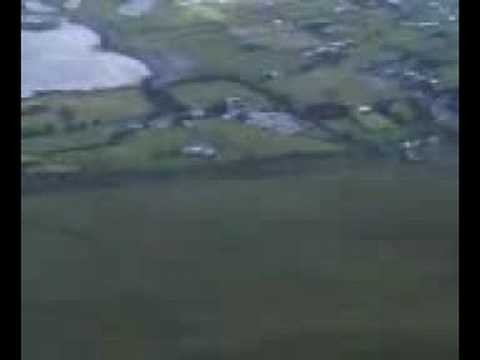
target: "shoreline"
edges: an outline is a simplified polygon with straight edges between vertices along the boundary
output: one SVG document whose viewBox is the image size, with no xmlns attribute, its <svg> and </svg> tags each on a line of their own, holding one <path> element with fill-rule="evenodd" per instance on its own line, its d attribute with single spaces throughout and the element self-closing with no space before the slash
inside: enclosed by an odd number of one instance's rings
<svg viewBox="0 0 480 360">
<path fill-rule="evenodd" d="M 60 24 L 50 31 L 58 30 L 63 25 L 78 26 L 91 33 L 98 38 L 98 43 L 94 44 L 89 44 L 89 51 L 91 51 L 99 56 L 118 56 L 123 58 L 127 61 L 137 62 L 137 64 L 145 69 L 145 73 L 143 77 L 130 83 L 126 83 L 118 85 L 93 85 L 85 88 L 65 89 L 25 89 L 21 89 L 21 101 L 33 99 L 39 96 L 60 93 L 70 94 L 78 92 L 83 93 L 99 91 L 106 91 L 127 88 L 133 88 L 142 87 L 143 81 L 155 75 L 151 66 L 140 57 L 135 55 L 132 51 L 128 51 L 118 46 L 107 46 L 105 39 L 108 35 L 106 28 L 90 26 L 85 20 L 77 16 L 67 16 L 64 14 L 59 14 L 57 19 Z M 21 30 L 23 37 L 23 32 L 37 32 L 42 33 L 50 30 L 38 31 L 32 31 L 25 29 Z"/>
</svg>

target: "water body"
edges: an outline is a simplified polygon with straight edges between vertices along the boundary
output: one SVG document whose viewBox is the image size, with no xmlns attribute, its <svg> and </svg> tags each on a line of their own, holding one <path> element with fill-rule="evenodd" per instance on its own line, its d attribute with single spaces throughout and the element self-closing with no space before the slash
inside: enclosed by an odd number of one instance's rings
<svg viewBox="0 0 480 360">
<path fill-rule="evenodd" d="M 59 90 L 65 91 L 74 90 L 87 90 L 111 88 L 137 84 L 150 74 L 149 69 L 139 61 L 120 54 L 100 50 L 100 36 L 84 26 L 63 20 L 58 28 L 45 31 L 21 31 L 21 98 L 31 97 L 35 92 Z"/>
</svg>

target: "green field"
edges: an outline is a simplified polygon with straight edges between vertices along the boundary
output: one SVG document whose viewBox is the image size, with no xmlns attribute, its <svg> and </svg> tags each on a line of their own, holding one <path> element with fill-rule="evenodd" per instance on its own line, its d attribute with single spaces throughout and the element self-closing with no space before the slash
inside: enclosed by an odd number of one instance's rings
<svg viewBox="0 0 480 360">
<path fill-rule="evenodd" d="M 258 180 L 206 180 L 187 178 L 150 184 L 140 183 L 108 189 L 64 192 L 22 197 L 22 327 L 25 358 L 47 359 L 100 357 L 107 360 L 168 358 L 175 359 L 290 359 L 324 358 L 349 360 L 365 358 L 457 359 L 457 190 L 454 176 L 416 167 L 392 167 L 387 164 L 352 164 L 342 169 L 333 162 L 317 162 L 320 170 L 310 175 L 295 172 L 290 176 Z"/>
</svg>

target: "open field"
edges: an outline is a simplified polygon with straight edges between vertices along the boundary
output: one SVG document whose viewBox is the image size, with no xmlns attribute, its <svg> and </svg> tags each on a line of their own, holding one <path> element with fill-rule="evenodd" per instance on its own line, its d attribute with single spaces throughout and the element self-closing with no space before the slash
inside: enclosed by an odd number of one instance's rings
<svg viewBox="0 0 480 360">
<path fill-rule="evenodd" d="M 208 180 L 180 179 L 151 184 L 123 186 L 109 189 L 27 196 L 22 199 L 22 274 L 24 342 L 29 344 L 24 355 L 35 354 L 37 359 L 57 359 L 59 354 L 90 357 L 99 352 L 103 359 L 129 359 L 140 354 L 144 360 L 163 356 L 175 359 L 284 359 L 328 356 L 334 359 L 357 359 L 362 356 L 420 359 L 428 358 L 455 359 L 457 352 L 457 216 L 456 181 L 449 175 L 436 175 L 436 182 L 431 177 L 436 171 L 424 171 L 419 167 L 392 168 L 375 164 L 362 170 L 351 167 L 338 171 L 255 180 Z M 39 328 L 59 329 L 40 333 Z"/>
<path fill-rule="evenodd" d="M 455 359 L 457 350 L 457 214 L 456 183 L 450 175 L 431 177 L 436 171 L 423 172 L 420 167 L 397 169 L 372 164 L 369 170 L 357 170 L 353 167 L 345 170 L 258 180 L 208 180 L 180 179 L 151 184 L 125 186 L 109 189 L 28 196 L 22 200 L 22 246 L 23 328 L 26 344 L 25 357 L 35 353 L 37 359 L 57 359 L 57 353 L 88 358 L 99 351 L 103 359 L 122 360 L 141 355 L 143 359 L 154 359 L 160 355 L 174 359 L 283 359 L 317 357 L 336 359 L 357 359 L 362 356 L 420 359 L 428 358 Z M 47 327 L 56 331 L 37 331 Z"/>
</svg>

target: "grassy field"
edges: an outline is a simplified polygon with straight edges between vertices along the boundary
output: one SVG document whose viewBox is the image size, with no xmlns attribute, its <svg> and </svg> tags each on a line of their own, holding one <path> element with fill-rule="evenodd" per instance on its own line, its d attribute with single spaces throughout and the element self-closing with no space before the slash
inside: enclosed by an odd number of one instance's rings
<svg viewBox="0 0 480 360">
<path fill-rule="evenodd" d="M 210 143 L 219 151 L 219 158 L 208 163 L 218 164 L 245 159 L 258 159 L 293 154 L 337 155 L 346 151 L 345 146 L 327 137 L 314 138 L 303 136 L 295 136 L 289 137 L 266 133 L 256 128 L 222 120 L 203 120 L 193 128 L 151 129 L 141 131 L 117 144 L 108 143 L 109 133 L 93 129 L 89 133 L 85 131 L 70 135 L 60 134 L 56 136 L 36 137 L 22 142 L 22 151 L 26 165 L 31 163 L 31 158 L 42 159 L 44 164 L 74 165 L 90 173 L 100 174 L 118 171 L 179 170 L 189 166 L 205 164 L 206 161 L 193 160 L 181 154 L 182 147 L 198 143 Z M 77 148 L 84 145 L 85 149 Z"/>
<path fill-rule="evenodd" d="M 126 119 L 133 117 L 144 115 L 152 110 L 152 106 L 145 98 L 141 90 L 137 88 L 87 92 L 79 92 L 61 93 L 41 96 L 26 100 L 22 100 L 22 112 L 27 112 L 22 115 L 22 129 L 35 125 L 33 124 L 48 122 L 57 123 L 61 121 L 61 110 L 67 108 L 72 112 L 75 119 L 89 123 L 95 120 L 102 122 L 114 121 L 120 119 Z M 35 114 L 28 114 L 28 108 L 35 107 L 46 107 L 45 111 Z"/>
<path fill-rule="evenodd" d="M 239 98 L 252 109 L 270 109 L 272 105 L 269 100 L 261 94 L 246 88 L 244 86 L 226 81 L 221 80 L 202 83 L 183 83 L 170 87 L 169 92 L 176 100 L 189 108 L 197 109 L 195 108 L 206 109 L 216 105 L 223 104 L 226 98 Z"/>
<path fill-rule="evenodd" d="M 96 358 L 117 360 L 137 358 L 146 359 L 290 359 L 324 358 L 349 360 L 364 358 L 457 359 L 457 201 L 456 178 L 418 167 L 392 167 L 379 164 L 362 165 L 358 163 L 334 170 L 324 161 L 318 165 L 322 172 L 309 175 L 296 172 L 290 176 L 259 180 L 203 180 L 187 179 L 105 189 L 26 196 L 22 200 L 22 312 L 23 352 L 26 359 Z"/>
</svg>

